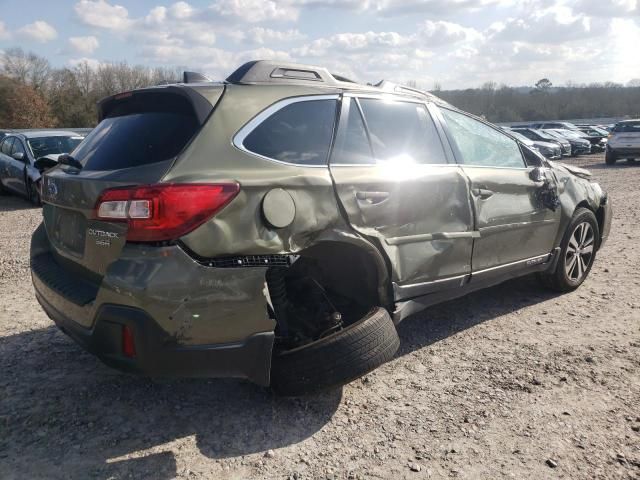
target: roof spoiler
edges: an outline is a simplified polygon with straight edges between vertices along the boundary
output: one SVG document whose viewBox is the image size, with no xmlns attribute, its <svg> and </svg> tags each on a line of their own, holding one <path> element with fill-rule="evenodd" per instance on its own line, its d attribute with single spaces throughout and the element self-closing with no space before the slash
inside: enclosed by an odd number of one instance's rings
<svg viewBox="0 0 640 480">
<path fill-rule="evenodd" d="M 338 86 L 342 83 L 356 83 L 342 76 L 332 74 L 325 68 L 316 66 L 291 63 L 286 63 L 264 60 L 254 60 L 244 64 L 227 77 L 226 81 L 235 84 L 263 84 L 267 83 L 276 84 L 299 84 L 302 82 L 307 82 L 332 86 Z"/>
</svg>

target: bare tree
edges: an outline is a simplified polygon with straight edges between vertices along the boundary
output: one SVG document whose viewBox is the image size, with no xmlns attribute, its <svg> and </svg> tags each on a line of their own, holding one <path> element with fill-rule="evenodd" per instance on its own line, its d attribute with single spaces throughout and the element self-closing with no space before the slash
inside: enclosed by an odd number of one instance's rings
<svg viewBox="0 0 640 480">
<path fill-rule="evenodd" d="M 3 74 L 18 81 L 23 84 L 29 85 L 38 90 L 45 90 L 47 86 L 50 76 L 51 68 L 48 60 L 35 54 L 34 52 L 25 53 L 22 48 L 10 48 L 4 52 L 2 61 L 3 65 Z"/>
</svg>

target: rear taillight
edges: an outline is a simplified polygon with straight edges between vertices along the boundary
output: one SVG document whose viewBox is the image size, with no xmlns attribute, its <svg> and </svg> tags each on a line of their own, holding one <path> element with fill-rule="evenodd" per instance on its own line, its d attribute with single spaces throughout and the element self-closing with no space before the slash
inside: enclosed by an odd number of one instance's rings
<svg viewBox="0 0 640 480">
<path fill-rule="evenodd" d="M 122 328 L 122 352 L 126 357 L 133 358 L 136 356 L 135 342 L 133 332 L 129 326 L 123 325 Z"/>
<path fill-rule="evenodd" d="M 110 221 L 128 222 L 127 240 L 137 242 L 151 242 L 177 239 L 198 227 L 226 206 L 238 193 L 240 186 L 236 183 L 212 184 L 168 184 L 150 185 L 109 189 L 102 193 L 95 207 L 95 218 Z"/>
</svg>

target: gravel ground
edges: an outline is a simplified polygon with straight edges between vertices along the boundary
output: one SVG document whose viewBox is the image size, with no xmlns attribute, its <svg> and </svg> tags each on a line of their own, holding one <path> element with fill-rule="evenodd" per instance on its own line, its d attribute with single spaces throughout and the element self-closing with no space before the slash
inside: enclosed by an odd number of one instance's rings
<svg viewBox="0 0 640 480">
<path fill-rule="evenodd" d="M 400 478 L 640 478 L 640 251 L 636 244 L 640 234 L 640 166 L 623 163 L 608 169 L 599 155 L 569 161 L 589 168 L 612 196 L 616 211 L 612 233 L 585 284 L 575 293 L 559 296 L 541 290 L 532 278 L 520 279 L 428 310 L 404 322 L 399 328 L 403 346 L 394 360 L 367 376 L 339 390 L 304 399 L 281 399 L 260 388 L 241 381 L 152 380 L 125 375 L 107 368 L 57 330 L 35 302 L 28 270 L 29 236 L 40 221 L 41 213 L 18 198 L 0 196 L 0 478 L 217 478 L 221 479 Z"/>
</svg>

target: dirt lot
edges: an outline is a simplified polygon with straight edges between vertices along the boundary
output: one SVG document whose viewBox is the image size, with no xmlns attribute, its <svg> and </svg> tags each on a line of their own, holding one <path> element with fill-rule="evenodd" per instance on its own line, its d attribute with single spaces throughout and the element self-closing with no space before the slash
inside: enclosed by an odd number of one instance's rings
<svg viewBox="0 0 640 480">
<path fill-rule="evenodd" d="M 34 299 L 28 268 L 29 236 L 40 221 L 41 213 L 20 199 L 0 196 L 0 478 L 277 478 L 411 478 L 640 478 L 640 248 L 640 166 L 623 163 L 607 169 L 600 155 L 570 161 L 593 170 L 596 179 L 611 193 L 616 210 L 611 239 L 598 256 L 589 280 L 576 292 L 561 297 L 540 290 L 533 278 L 520 279 L 429 310 L 400 324 L 401 350 L 393 361 L 343 389 L 304 399 L 281 399 L 260 388 L 241 381 L 204 381 L 152 380 L 120 374 L 101 364 L 53 327 Z"/>
</svg>

